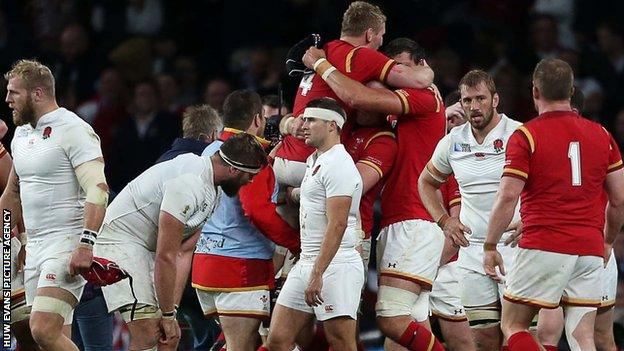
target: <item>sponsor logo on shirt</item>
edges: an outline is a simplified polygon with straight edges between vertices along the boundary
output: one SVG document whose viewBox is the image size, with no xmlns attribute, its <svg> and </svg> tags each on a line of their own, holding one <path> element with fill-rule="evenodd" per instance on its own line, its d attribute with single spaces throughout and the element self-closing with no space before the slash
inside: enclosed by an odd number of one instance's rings
<svg viewBox="0 0 624 351">
<path fill-rule="evenodd" d="M 471 152 L 471 149 L 469 144 L 465 143 L 454 143 L 454 146 L 453 151 L 458 152 Z"/>
<path fill-rule="evenodd" d="M 312 173 L 312 176 L 314 176 L 319 170 L 321 166 L 322 165 L 317 165 L 314 169 Z"/>
<path fill-rule="evenodd" d="M 45 279 L 49 281 L 55 281 L 56 279 L 56 274 L 48 273 L 50 274 L 46 274 Z"/>
<path fill-rule="evenodd" d="M 190 208 L 190 205 L 186 205 L 183 210 L 182 213 L 183 215 L 187 215 L 188 212 Z"/>
<path fill-rule="evenodd" d="M 474 154 L 477 160 L 484 160 L 485 158 L 485 153 L 481 152 L 477 152 Z"/>
<path fill-rule="evenodd" d="M 324 308 L 326 313 L 330 313 L 334 311 L 333 305 L 325 305 L 325 307 Z"/>
</svg>

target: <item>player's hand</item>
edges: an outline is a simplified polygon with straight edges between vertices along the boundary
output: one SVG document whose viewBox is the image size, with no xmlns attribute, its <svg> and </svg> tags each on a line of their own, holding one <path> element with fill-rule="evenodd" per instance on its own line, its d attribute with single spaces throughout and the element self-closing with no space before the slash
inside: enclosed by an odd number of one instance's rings
<svg viewBox="0 0 624 351">
<path fill-rule="evenodd" d="M 323 283 L 322 279 L 322 275 L 316 274 L 312 274 L 309 281 L 308 286 L 305 291 L 305 300 L 307 304 L 312 307 L 319 306 L 324 302 L 321 296 L 321 292 Z"/>
<path fill-rule="evenodd" d="M 176 350 L 181 334 L 180 328 L 178 323 L 176 319 L 171 319 L 161 318 L 159 327 L 161 334 L 161 336 L 158 342 L 158 350 Z"/>
<path fill-rule="evenodd" d="M 326 58 L 325 52 L 321 49 L 319 49 L 313 46 L 311 46 L 306 52 L 303 57 L 302 60 L 306 67 L 312 69 L 314 68 L 314 63 L 318 60 L 322 58 Z"/>
<path fill-rule="evenodd" d="M 485 273 L 492 279 L 499 283 L 503 282 L 503 276 L 506 274 L 501 254 L 496 250 L 485 250 L 484 253 L 483 265 Z M 499 267 L 500 275 L 496 272 L 496 267 Z"/>
<path fill-rule="evenodd" d="M 604 256 L 603 254 L 604 262 L 604 268 L 606 268 L 612 252 L 612 244 L 604 243 Z"/>
<path fill-rule="evenodd" d="M 445 113 L 447 120 L 450 120 L 454 118 L 458 118 L 465 119 L 465 112 L 461 106 L 461 102 L 457 102 L 445 108 Z"/>
<path fill-rule="evenodd" d="M 510 225 L 510 228 L 513 228 L 513 231 L 511 235 L 505 240 L 504 245 L 507 246 L 515 247 L 519 244 L 518 243 L 522 237 L 522 233 L 523 225 L 521 220 L 519 220 L 519 221 Z"/>
<path fill-rule="evenodd" d="M 443 229 L 445 236 L 451 240 L 455 245 L 466 247 L 469 246 L 469 243 L 464 233 L 471 234 L 471 230 L 460 222 L 459 218 L 455 217 L 451 217 L 446 220 Z"/>
<path fill-rule="evenodd" d="M 305 136 L 304 134 L 303 127 L 304 121 L 302 117 L 301 116 L 297 118 L 296 118 L 290 123 L 289 130 L 288 129 L 289 134 L 301 140 L 305 140 Z"/>
<path fill-rule="evenodd" d="M 79 245 L 73 252 L 69 264 L 69 272 L 71 276 L 73 276 L 84 272 L 90 269 L 93 259 L 93 253 L 92 248 L 87 246 Z"/>
<path fill-rule="evenodd" d="M 22 245 L 18 254 L 17 261 L 17 272 L 22 273 L 25 266 L 26 254 L 26 246 L 24 245 Z"/>
</svg>

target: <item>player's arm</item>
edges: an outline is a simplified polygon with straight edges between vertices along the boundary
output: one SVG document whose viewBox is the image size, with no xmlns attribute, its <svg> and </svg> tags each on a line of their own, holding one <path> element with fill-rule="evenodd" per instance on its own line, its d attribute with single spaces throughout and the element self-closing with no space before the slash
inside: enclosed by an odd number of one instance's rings
<svg viewBox="0 0 624 351">
<path fill-rule="evenodd" d="M 185 288 L 192 265 L 192 260 L 195 247 L 201 232 L 201 227 L 193 235 L 182 242 L 176 263 L 177 267 L 176 282 L 174 293 L 174 302 L 176 306 L 179 306 L 182 295 Z"/>
<path fill-rule="evenodd" d="M 13 164 L 12 159 L 10 155 L 0 142 L 0 191 L 3 191 L 6 187 L 11 169 Z"/>
<path fill-rule="evenodd" d="M 364 152 L 356 163 L 356 167 L 362 179 L 363 188 L 362 197 L 381 180 L 393 167 L 397 151 L 397 145 L 394 134 L 390 132 L 380 132 L 368 140 Z"/>
<path fill-rule="evenodd" d="M 449 175 L 437 169 L 430 160 L 425 167 L 418 180 L 418 190 L 423 204 L 433 219 L 439 224 L 445 218 L 451 217 L 447 212 L 439 194 L 439 189 L 446 180 Z"/>
<path fill-rule="evenodd" d="M 502 235 L 507 229 L 513 218 L 515 209 L 517 205 L 519 198 L 525 183 L 523 180 L 513 177 L 504 176 L 501 180 L 500 186 L 497 195 L 488 224 L 486 239 L 484 245 L 484 250 L 495 250 L 498 243 Z"/>
<path fill-rule="evenodd" d="M 0 207 L 4 210 L 9 210 L 11 213 L 11 228 L 13 228 L 18 222 L 22 215 L 21 201 L 20 194 L 19 179 L 15 171 L 15 167 L 11 167 L 10 170 L 6 186 L 0 198 Z"/>
<path fill-rule="evenodd" d="M 387 89 L 376 89 L 370 88 L 348 77 L 336 69 L 326 60 L 315 66 L 315 71 L 321 76 L 340 99 L 350 106 L 358 110 L 388 114 L 399 114 L 403 113 L 403 105 L 399 97 L 394 93 Z"/>
<path fill-rule="evenodd" d="M 175 217 L 167 212 L 161 210 L 159 215 L 158 236 L 154 272 L 154 277 L 156 294 L 160 309 L 165 313 L 173 312 L 175 308 L 175 297 L 174 295 L 176 282 L 178 278 L 177 258 L 180 251 L 182 234 L 184 229 L 184 224 Z"/>
<path fill-rule="evenodd" d="M 334 257 L 339 247 L 347 227 L 349 211 L 351 205 L 352 197 L 348 196 L 335 196 L 327 198 L 326 203 L 327 226 L 320 249 L 312 270 L 308 287 L 305 292 L 305 299 L 309 306 L 315 306 L 321 304 L 323 301 L 320 293 L 322 289 L 322 278 L 323 274 Z"/>
<path fill-rule="evenodd" d="M 606 219 L 604 231 L 605 245 L 612 246 L 616 239 L 624 223 L 624 169 L 620 169 L 615 171 L 608 173 L 606 178 L 605 185 L 609 200 L 606 210 Z"/>
<path fill-rule="evenodd" d="M 411 67 L 400 64 L 394 64 L 387 76 L 386 84 L 396 88 L 409 88 L 422 89 L 426 88 L 432 84 L 434 79 L 434 72 L 429 66 L 421 65 Z"/>
<path fill-rule="evenodd" d="M 78 182 L 82 189 L 86 194 L 86 199 L 84 209 L 84 220 L 83 231 L 79 246 L 73 252 L 70 260 L 69 271 L 72 275 L 80 273 L 89 269 L 91 265 L 93 257 L 92 249 L 103 221 L 108 203 L 108 188 L 104 172 L 104 161 L 102 157 L 82 163 L 75 168 L 75 172 Z"/>
</svg>

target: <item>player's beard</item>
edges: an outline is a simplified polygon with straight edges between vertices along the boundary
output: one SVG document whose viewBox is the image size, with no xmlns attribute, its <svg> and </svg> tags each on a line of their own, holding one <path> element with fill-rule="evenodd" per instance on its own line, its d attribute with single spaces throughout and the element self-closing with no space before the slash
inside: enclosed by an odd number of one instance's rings
<svg viewBox="0 0 624 351">
<path fill-rule="evenodd" d="M 242 175 L 238 175 L 237 177 L 229 179 L 226 180 L 221 183 L 220 186 L 223 191 L 228 197 L 232 197 L 235 196 L 243 185 L 242 182 Z"/>
<path fill-rule="evenodd" d="M 482 121 L 481 121 L 477 123 L 472 120 L 472 116 L 471 115 L 470 122 L 471 126 L 475 129 L 480 130 L 485 129 L 491 122 L 493 117 L 494 111 L 494 109 L 492 105 L 489 110 L 485 113 L 482 114 Z"/>
<path fill-rule="evenodd" d="M 13 110 L 13 121 L 16 126 L 20 126 L 33 122 L 35 117 L 35 113 L 33 103 L 31 99 L 27 98 L 25 104 L 18 110 Z"/>
</svg>

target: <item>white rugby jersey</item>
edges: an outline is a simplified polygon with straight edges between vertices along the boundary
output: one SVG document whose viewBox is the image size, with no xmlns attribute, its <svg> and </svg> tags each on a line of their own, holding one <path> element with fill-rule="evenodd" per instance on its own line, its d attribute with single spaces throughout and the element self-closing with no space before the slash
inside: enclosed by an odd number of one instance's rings
<svg viewBox="0 0 624 351">
<path fill-rule="evenodd" d="M 316 152 L 308 157 L 306 171 L 301 185 L 300 206 L 300 214 L 301 256 L 302 260 L 313 260 L 318 256 L 328 223 L 326 212 L 326 204 L 327 198 L 338 196 L 348 196 L 352 198 L 348 218 L 348 223 L 339 248 L 332 262 L 339 262 L 354 261 L 361 258 L 356 250 L 359 208 L 362 191 L 362 182 L 361 177 L 351 157 L 346 151 L 342 144 L 337 144 L 319 156 Z"/>
<path fill-rule="evenodd" d="M 84 222 L 84 206 L 86 194 L 79 185 L 74 169 L 81 164 L 102 156 L 99 138 L 90 126 L 74 113 L 64 108 L 59 108 L 40 117 L 35 128 L 28 124 L 17 127 L 12 142 L 13 162 L 19 181 L 24 224 L 30 238 L 38 238 L 43 236 L 72 234 L 81 235 Z"/>
<path fill-rule="evenodd" d="M 472 230 L 472 234 L 468 238 L 471 243 L 484 243 L 489 219 L 499 186 L 505 162 L 505 149 L 510 135 L 522 124 L 501 113 L 501 120 L 487 135 L 482 144 L 478 144 L 472 132 L 470 123 L 466 123 L 451 130 L 449 134 L 439 141 L 432 157 L 432 162 L 436 169 L 446 174 L 453 173 L 458 183 L 461 196 L 461 202 L 460 221 Z M 519 219 L 519 207 L 517 205 L 514 216 L 514 221 Z M 508 232 L 501 239 L 501 243 L 509 236 Z"/>
<path fill-rule="evenodd" d="M 159 215 L 161 210 L 166 212 L 185 224 L 183 239 L 191 236 L 205 221 L 214 211 L 220 198 L 220 191 L 214 184 L 213 167 L 209 156 L 198 156 L 188 152 L 170 160 L 154 165 L 145 171 L 127 185 L 112 202 L 107 210 L 102 229 L 98 238 L 98 244 L 133 242 L 141 244 L 149 250 L 155 252 L 158 230 Z"/>
</svg>

